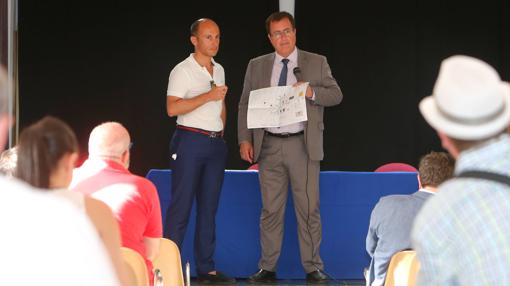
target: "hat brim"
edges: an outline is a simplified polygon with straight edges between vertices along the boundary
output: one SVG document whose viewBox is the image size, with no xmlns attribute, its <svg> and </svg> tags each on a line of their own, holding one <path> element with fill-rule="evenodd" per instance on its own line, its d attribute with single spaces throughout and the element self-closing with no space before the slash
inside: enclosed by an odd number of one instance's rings
<svg viewBox="0 0 510 286">
<path fill-rule="evenodd" d="M 419 103 L 419 108 L 426 121 L 435 129 L 455 139 L 468 140 L 477 140 L 486 139 L 498 134 L 507 128 L 510 122 L 510 86 L 506 83 L 502 83 L 503 99 L 505 104 L 504 109 L 498 116 L 487 122 L 476 124 L 463 124 L 460 122 L 452 121 L 451 118 L 446 117 L 441 113 L 437 107 L 435 99 L 432 95 L 425 98 Z"/>
</svg>

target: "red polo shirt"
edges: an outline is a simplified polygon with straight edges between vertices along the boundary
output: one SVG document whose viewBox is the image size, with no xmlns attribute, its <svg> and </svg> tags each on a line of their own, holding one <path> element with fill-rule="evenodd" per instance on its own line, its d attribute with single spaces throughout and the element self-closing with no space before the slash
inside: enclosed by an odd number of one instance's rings
<svg viewBox="0 0 510 286">
<path fill-rule="evenodd" d="M 144 237 L 157 238 L 162 237 L 162 219 L 159 198 L 155 187 L 152 182 L 143 177 L 138 176 L 131 173 L 123 166 L 115 161 L 98 159 L 87 159 L 81 167 L 74 169 L 73 178 L 70 189 L 93 197 L 102 201 L 110 206 L 119 224 L 122 240 L 122 245 L 137 251 L 145 258 L 151 283 L 153 278 L 151 261 L 147 259 L 144 241 Z"/>
</svg>

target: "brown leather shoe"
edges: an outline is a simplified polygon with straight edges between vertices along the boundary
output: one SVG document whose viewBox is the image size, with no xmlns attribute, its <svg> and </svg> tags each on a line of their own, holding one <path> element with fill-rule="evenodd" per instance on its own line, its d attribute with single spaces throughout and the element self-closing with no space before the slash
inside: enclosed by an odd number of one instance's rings
<svg viewBox="0 0 510 286">
<path fill-rule="evenodd" d="M 307 273 L 306 278 L 307 283 L 314 284 L 324 284 L 329 282 L 328 276 L 321 270 L 317 270 L 309 273 Z"/>
<path fill-rule="evenodd" d="M 258 272 L 249 277 L 246 281 L 247 284 L 276 284 L 276 280 L 277 280 L 276 276 L 276 272 L 273 272 L 262 269 L 261 268 Z"/>
</svg>

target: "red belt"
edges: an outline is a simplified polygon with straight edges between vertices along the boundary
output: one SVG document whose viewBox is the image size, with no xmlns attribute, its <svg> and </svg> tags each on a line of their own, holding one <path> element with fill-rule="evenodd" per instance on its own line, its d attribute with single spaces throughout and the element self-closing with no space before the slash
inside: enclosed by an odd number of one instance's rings
<svg viewBox="0 0 510 286">
<path fill-rule="evenodd" d="M 177 125 L 177 129 L 179 129 L 194 132 L 209 136 L 211 138 L 222 138 L 223 136 L 223 131 L 217 131 L 219 132 L 214 131 L 210 131 L 197 128 L 189 127 L 181 125 Z"/>
</svg>

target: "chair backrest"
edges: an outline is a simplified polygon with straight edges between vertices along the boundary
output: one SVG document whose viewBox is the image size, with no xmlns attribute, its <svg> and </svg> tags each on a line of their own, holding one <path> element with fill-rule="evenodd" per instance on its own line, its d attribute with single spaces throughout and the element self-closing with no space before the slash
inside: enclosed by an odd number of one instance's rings
<svg viewBox="0 0 510 286">
<path fill-rule="evenodd" d="M 163 277 L 163 282 L 165 286 L 184 286 L 184 281 L 180 253 L 178 248 L 176 244 L 172 241 L 168 239 L 161 238 L 159 252 L 158 256 L 154 259 L 153 264 L 154 269 L 159 269 Z"/>
<path fill-rule="evenodd" d="M 259 168 L 259 165 L 260 164 L 256 163 L 251 165 L 246 169 L 249 170 L 257 170 L 258 172 Z"/>
<path fill-rule="evenodd" d="M 374 172 L 419 172 L 416 168 L 411 165 L 404 163 L 395 162 L 391 163 L 385 164 L 377 168 Z"/>
<path fill-rule="evenodd" d="M 147 267 L 144 259 L 139 253 L 134 250 L 125 247 L 121 247 L 122 256 L 127 266 L 127 272 L 130 282 L 130 286 L 150 286 Z"/>
<path fill-rule="evenodd" d="M 396 253 L 392 256 L 387 272 L 385 283 L 384 286 L 412 286 L 416 285 L 416 277 L 420 266 L 418 261 L 416 257 L 416 252 L 412 250 L 405 250 Z"/>
</svg>

